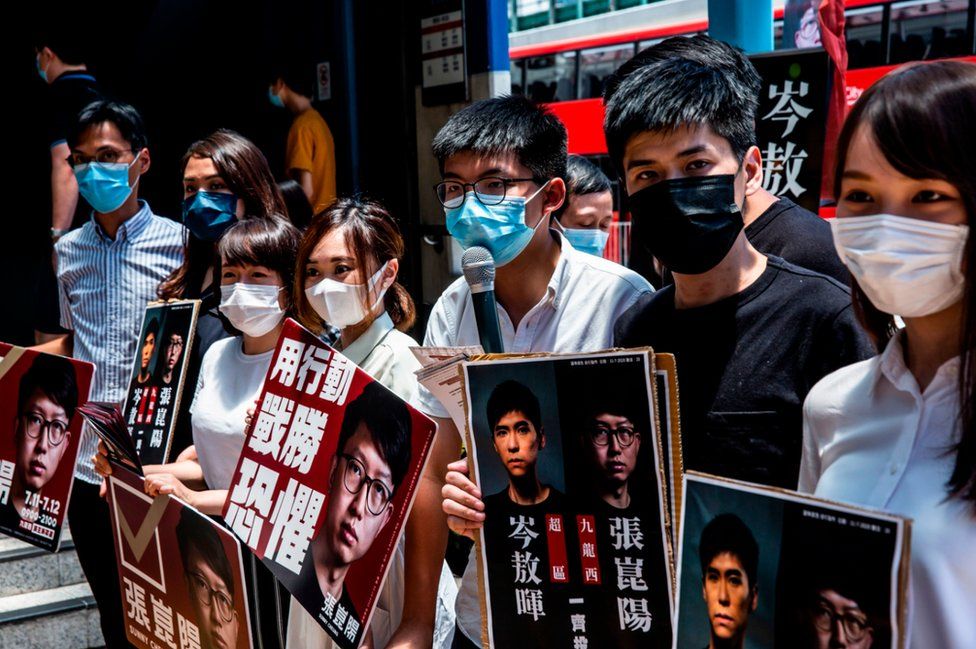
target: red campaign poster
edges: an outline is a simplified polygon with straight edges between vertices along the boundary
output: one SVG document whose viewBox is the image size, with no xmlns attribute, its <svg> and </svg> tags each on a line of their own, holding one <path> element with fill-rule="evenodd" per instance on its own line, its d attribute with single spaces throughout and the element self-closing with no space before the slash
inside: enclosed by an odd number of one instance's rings
<svg viewBox="0 0 976 649">
<path fill-rule="evenodd" d="M 117 464 L 113 464 L 113 474 L 108 478 L 107 499 L 111 515 L 127 635 L 130 642 L 141 649 L 248 649 L 252 646 L 241 551 L 238 539 L 215 521 L 171 496 L 150 497 L 144 493 L 144 478 Z"/>
<path fill-rule="evenodd" d="M 223 512 L 223 518 L 341 647 L 359 647 L 403 527 L 436 430 L 435 424 L 290 318 L 280 336 Z"/>
<path fill-rule="evenodd" d="M 0 343 L 0 424 L 0 532 L 54 552 L 59 548 L 62 526 L 66 518 L 83 421 L 75 409 L 87 402 L 94 368 L 93 364 Z"/>
</svg>

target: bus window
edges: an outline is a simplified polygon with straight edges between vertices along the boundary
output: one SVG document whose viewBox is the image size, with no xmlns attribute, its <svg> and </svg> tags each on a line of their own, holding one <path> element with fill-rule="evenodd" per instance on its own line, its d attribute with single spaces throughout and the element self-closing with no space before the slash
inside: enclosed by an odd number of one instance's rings
<svg viewBox="0 0 976 649">
<path fill-rule="evenodd" d="M 524 95 L 524 61 L 519 59 L 513 59 L 510 64 L 511 76 L 511 94 L 514 96 L 519 96 Z"/>
<path fill-rule="evenodd" d="M 847 9 L 845 30 L 847 48 L 849 60 L 848 67 L 854 69 L 879 66 L 885 64 L 882 42 L 882 35 L 883 9 L 879 6 Z"/>
<path fill-rule="evenodd" d="M 890 64 L 919 60 L 925 60 L 970 54 L 970 49 L 967 45 L 966 34 L 968 7 L 968 0 L 944 0 L 937 2 L 913 0 L 913 1 L 893 3 L 891 9 L 890 50 Z"/>
<path fill-rule="evenodd" d="M 597 98 L 602 96 L 604 80 L 634 55 L 634 47 L 632 43 L 584 50 L 580 51 L 580 98 Z"/>
<path fill-rule="evenodd" d="M 547 102 L 571 100 L 576 98 L 576 52 L 564 52 L 534 57 L 525 59 L 525 85 L 527 97 L 535 102 Z"/>
</svg>

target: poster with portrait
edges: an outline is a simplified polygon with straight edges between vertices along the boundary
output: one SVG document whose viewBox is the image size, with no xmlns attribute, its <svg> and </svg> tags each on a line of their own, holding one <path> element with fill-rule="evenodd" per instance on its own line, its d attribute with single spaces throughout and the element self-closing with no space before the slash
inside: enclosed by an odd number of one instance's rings
<svg viewBox="0 0 976 649">
<path fill-rule="evenodd" d="M 83 421 L 76 409 L 87 402 L 94 369 L 90 363 L 0 343 L 0 481 L 0 532 L 50 551 L 58 551 L 62 527 L 66 519 Z"/>
<path fill-rule="evenodd" d="M 661 459 L 654 400 L 654 356 L 650 349 L 478 360 L 462 365 L 467 417 L 466 436 L 472 477 L 483 493 L 486 519 L 476 543 L 480 590 L 483 595 L 483 646 L 513 648 L 601 646 L 654 648 L 671 646 L 672 580 L 665 526 L 667 506 L 659 469 Z"/>
<path fill-rule="evenodd" d="M 231 529 L 247 544 L 341 648 L 358 647 L 369 624 L 433 440 L 435 424 L 292 319 L 285 320 L 222 514 Z"/>
<path fill-rule="evenodd" d="M 113 463 L 113 472 L 107 481 L 106 496 L 111 518 L 127 637 L 132 644 L 141 649 L 249 649 L 251 645 L 248 599 L 243 574 L 243 560 L 238 540 L 217 522 L 172 496 L 149 497 L 144 491 L 144 478 L 121 465 Z"/>
<path fill-rule="evenodd" d="M 187 370 L 186 358 L 192 346 L 200 303 L 199 299 L 151 303 L 147 306 L 140 331 L 139 341 L 123 412 L 129 431 L 143 464 L 160 464 L 169 461 L 173 434 L 182 398 L 192 398 L 193 394 L 184 395 L 184 383 Z"/>
<path fill-rule="evenodd" d="M 911 522 L 901 517 L 822 500 L 793 492 L 689 472 L 685 477 L 678 573 L 677 621 L 674 647 L 737 646 L 745 649 L 839 647 L 863 649 L 899 649 L 906 646 L 905 622 Z"/>
</svg>

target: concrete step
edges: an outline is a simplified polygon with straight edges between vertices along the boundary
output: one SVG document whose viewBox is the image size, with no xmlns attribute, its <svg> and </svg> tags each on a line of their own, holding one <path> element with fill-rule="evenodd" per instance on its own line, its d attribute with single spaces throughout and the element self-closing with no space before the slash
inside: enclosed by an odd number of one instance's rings
<svg viewBox="0 0 976 649">
<path fill-rule="evenodd" d="M 38 649 L 54 647 L 61 649 L 83 649 L 104 646 L 99 627 L 98 612 L 88 584 L 81 583 L 33 592 L 0 597 L 0 649 Z"/>
<path fill-rule="evenodd" d="M 51 553 L 19 540 L 4 536 L 0 537 L 0 597 L 43 590 L 80 583 L 85 581 L 70 535 L 66 530 L 62 539 L 60 552 Z"/>
</svg>

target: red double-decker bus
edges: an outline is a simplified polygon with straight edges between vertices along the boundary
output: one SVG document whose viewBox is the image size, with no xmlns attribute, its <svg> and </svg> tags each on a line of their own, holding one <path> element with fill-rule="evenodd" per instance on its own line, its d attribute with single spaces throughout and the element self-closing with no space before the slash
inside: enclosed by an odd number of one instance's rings
<svg viewBox="0 0 976 649">
<path fill-rule="evenodd" d="M 664 0 L 590 17 L 510 34 L 512 92 L 546 104 L 567 125 L 570 152 L 591 158 L 613 177 L 602 129 L 603 110 L 601 98 L 605 78 L 639 51 L 671 36 L 685 36 L 708 31 L 707 0 Z M 851 105 L 869 85 L 895 67 L 906 62 L 960 57 L 976 62 L 974 26 L 976 19 L 976 0 L 846 0 L 846 40 L 849 59 L 846 93 Z M 627 222 L 621 222 L 612 234 L 605 256 L 620 262 L 627 262 Z M 783 48 L 784 0 L 774 2 L 774 41 L 776 49 Z"/>
</svg>

